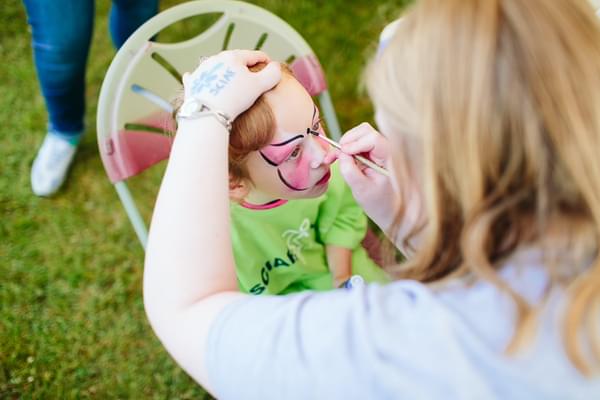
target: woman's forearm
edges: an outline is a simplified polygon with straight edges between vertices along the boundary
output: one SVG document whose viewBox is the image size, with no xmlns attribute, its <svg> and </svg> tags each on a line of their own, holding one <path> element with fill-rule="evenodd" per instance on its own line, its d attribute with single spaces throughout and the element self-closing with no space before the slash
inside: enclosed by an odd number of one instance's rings
<svg viewBox="0 0 600 400">
<path fill-rule="evenodd" d="M 199 383 L 207 389 L 211 390 L 205 363 L 206 346 L 211 326 L 224 307 L 244 296 L 237 291 L 233 257 L 230 244 L 227 157 L 228 133 L 221 124 L 211 117 L 181 123 L 171 153 L 170 158 L 156 203 L 147 246 L 144 279 L 144 303 L 149 320 L 158 337 L 177 362 Z"/>
<path fill-rule="evenodd" d="M 259 72 L 253 73 L 247 68 L 260 62 L 270 62 L 266 54 L 258 51 L 234 50 L 225 51 L 201 61 L 195 72 L 183 74 L 185 112 L 172 148 L 169 161 L 156 203 L 147 246 L 144 279 L 144 303 L 149 320 L 157 335 L 174 358 L 187 372 L 206 388 L 209 384 L 205 362 L 208 338 L 213 324 L 225 307 L 235 301 L 249 297 L 238 292 L 230 238 L 227 147 L 229 139 L 227 129 L 222 123 L 229 122 L 253 104 L 257 97 L 280 81 L 281 73 L 278 63 L 271 63 Z M 191 119 L 194 114 L 208 109 L 217 114 L 210 114 Z"/>
<path fill-rule="evenodd" d="M 155 207 L 150 231 L 146 258 L 145 285 L 147 305 L 168 312 L 174 312 L 212 294 L 237 288 L 230 242 L 227 155 L 228 134 L 224 127 L 214 118 L 206 117 L 195 120 L 183 121 L 179 128 Z"/>
</svg>

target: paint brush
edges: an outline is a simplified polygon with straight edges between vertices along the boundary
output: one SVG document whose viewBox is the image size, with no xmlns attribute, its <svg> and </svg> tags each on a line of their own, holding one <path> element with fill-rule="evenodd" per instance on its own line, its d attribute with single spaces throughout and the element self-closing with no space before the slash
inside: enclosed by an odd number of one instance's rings
<svg viewBox="0 0 600 400">
<path fill-rule="evenodd" d="M 390 176 L 389 172 L 386 169 L 372 161 L 362 156 L 358 155 L 352 155 L 352 157 L 360 162 L 366 166 L 376 171 L 385 176 Z M 324 140 L 329 144 L 337 149 L 341 151 L 341 145 L 333 140 L 323 135 L 319 134 L 320 133 L 311 129 L 308 129 L 308 133 L 312 134 L 319 137 Z"/>
</svg>

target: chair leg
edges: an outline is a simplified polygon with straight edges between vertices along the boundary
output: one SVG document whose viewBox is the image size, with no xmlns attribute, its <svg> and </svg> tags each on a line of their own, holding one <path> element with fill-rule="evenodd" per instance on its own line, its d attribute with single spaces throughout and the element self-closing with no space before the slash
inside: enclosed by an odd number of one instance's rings
<svg viewBox="0 0 600 400">
<path fill-rule="evenodd" d="M 145 251 L 148 238 L 148 232 L 142 217 L 128 188 L 124 181 L 121 181 L 114 184 L 116 190 L 128 216 L 133 226 L 139 240 Z"/>
<path fill-rule="evenodd" d="M 321 109 L 325 116 L 331 116 L 331 118 L 326 119 L 329 134 L 332 139 L 336 141 L 339 141 L 341 137 L 341 130 L 338 122 L 337 117 L 330 95 L 328 91 L 324 91 L 319 97 Z"/>
</svg>

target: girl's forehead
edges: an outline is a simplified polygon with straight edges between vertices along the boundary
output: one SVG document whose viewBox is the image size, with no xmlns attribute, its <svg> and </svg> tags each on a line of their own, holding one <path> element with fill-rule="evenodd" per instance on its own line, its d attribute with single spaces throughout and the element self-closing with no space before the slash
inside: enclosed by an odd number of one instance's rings
<svg viewBox="0 0 600 400">
<path fill-rule="evenodd" d="M 266 93 L 265 95 L 273 114 L 275 121 L 277 134 L 291 133 L 296 134 L 301 131 L 305 132 L 307 128 L 312 126 L 312 119 L 315 109 L 315 105 L 312 98 L 302 85 L 293 77 L 284 74 L 279 84 L 272 90 Z"/>
<path fill-rule="evenodd" d="M 319 112 L 315 104 L 311 101 L 310 107 L 306 107 L 302 110 L 297 112 L 294 117 L 288 118 L 282 121 L 277 120 L 277 128 L 274 136 L 271 145 L 275 144 L 276 145 L 290 140 L 299 135 L 306 135 L 307 128 L 313 128 L 313 126 L 319 117 Z"/>
</svg>

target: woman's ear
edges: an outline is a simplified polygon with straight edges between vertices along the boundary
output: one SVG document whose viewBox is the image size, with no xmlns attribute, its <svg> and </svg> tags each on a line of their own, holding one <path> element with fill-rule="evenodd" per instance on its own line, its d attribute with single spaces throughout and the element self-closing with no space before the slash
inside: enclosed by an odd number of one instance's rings
<svg viewBox="0 0 600 400">
<path fill-rule="evenodd" d="M 233 200 L 238 202 L 243 200 L 248 194 L 250 189 L 248 184 L 244 179 L 235 178 L 230 175 L 229 180 L 229 197 Z"/>
</svg>

